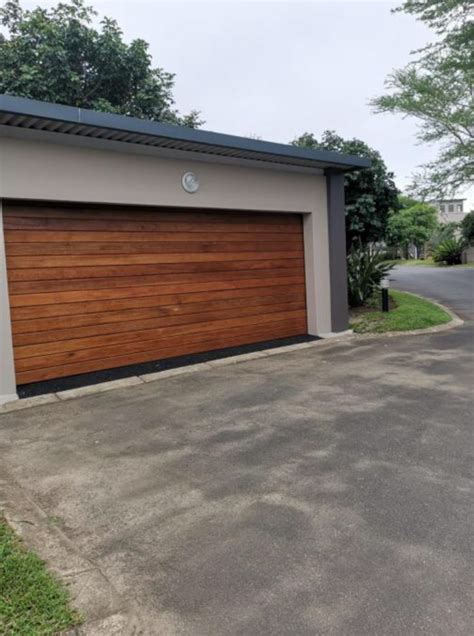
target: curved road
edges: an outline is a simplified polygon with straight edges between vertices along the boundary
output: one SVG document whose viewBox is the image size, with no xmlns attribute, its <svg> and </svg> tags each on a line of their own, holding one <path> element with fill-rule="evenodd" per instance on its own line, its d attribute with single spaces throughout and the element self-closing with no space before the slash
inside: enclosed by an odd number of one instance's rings
<svg viewBox="0 0 474 636">
<path fill-rule="evenodd" d="M 393 288 L 414 292 L 445 304 L 466 321 L 474 320 L 474 268 L 443 268 L 418 266 L 414 267 L 398 266 L 392 272 L 390 277 Z"/>
</svg>

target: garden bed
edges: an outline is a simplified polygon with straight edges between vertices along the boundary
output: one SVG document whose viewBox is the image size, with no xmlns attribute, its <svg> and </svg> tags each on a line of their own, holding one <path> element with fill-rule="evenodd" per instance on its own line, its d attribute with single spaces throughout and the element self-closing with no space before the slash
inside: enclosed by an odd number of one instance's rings
<svg viewBox="0 0 474 636">
<path fill-rule="evenodd" d="M 390 311 L 385 313 L 372 305 L 350 311 L 350 327 L 357 333 L 382 333 L 396 331 L 407 331 L 423 329 L 451 322 L 451 316 L 440 307 L 426 300 L 404 292 L 390 291 Z"/>
</svg>

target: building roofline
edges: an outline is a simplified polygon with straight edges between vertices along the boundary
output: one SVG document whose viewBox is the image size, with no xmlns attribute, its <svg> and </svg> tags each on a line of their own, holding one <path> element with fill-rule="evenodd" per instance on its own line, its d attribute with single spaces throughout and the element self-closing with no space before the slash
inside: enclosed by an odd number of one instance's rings
<svg viewBox="0 0 474 636">
<path fill-rule="evenodd" d="M 209 155 L 230 157 L 297 166 L 345 171 L 370 168 L 371 162 L 369 158 L 352 155 L 347 155 L 331 151 L 309 149 L 291 145 L 252 139 L 131 117 L 40 101 L 3 94 L 0 98 L 0 125 L 26 129 L 45 130 L 51 132 L 112 140 L 117 142 L 140 144 L 151 146 L 169 148 L 185 152 L 190 151 Z"/>
</svg>

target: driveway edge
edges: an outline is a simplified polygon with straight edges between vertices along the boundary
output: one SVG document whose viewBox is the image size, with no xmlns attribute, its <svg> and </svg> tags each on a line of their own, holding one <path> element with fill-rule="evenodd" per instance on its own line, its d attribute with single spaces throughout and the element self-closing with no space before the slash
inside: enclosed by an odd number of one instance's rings
<svg viewBox="0 0 474 636">
<path fill-rule="evenodd" d="M 89 385 L 59 392 L 45 394 L 13 401 L 0 406 L 0 414 L 16 411 L 52 403 L 57 403 L 116 389 L 129 387 L 173 377 L 189 374 L 248 361 L 315 347 L 326 347 L 354 337 L 352 330 L 348 330 L 339 334 L 331 334 L 319 340 L 295 344 L 218 359 L 212 361 L 175 368 L 138 376 L 134 376 L 93 385 Z"/>
<path fill-rule="evenodd" d="M 8 523 L 28 548 L 35 552 L 46 564 L 50 572 L 69 590 L 71 597 L 71 605 L 85 618 L 83 623 L 63 633 L 71 636 L 91 636 L 96 634 L 125 633 L 137 636 L 143 633 L 138 618 L 98 566 L 80 554 L 71 541 L 59 528 L 60 520 L 48 516 L 30 496 L 2 470 L 0 474 L 0 511 Z"/>
</svg>

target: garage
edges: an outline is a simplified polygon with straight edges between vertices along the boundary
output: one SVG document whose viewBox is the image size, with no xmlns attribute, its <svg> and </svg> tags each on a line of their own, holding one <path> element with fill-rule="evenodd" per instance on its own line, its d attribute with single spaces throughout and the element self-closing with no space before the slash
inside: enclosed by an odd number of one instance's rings
<svg viewBox="0 0 474 636">
<path fill-rule="evenodd" d="M 18 387 L 32 387 L 63 379 L 76 387 L 115 371 L 123 375 L 168 360 L 178 364 L 183 357 L 230 350 L 235 347 L 268 346 L 307 336 L 330 338 L 348 330 L 344 205 L 344 173 L 371 165 L 363 158 L 193 129 L 9 96 L 0 94 L 0 404 L 18 399 Z"/>
<path fill-rule="evenodd" d="M 15 365 L 18 383 L 23 384 L 166 358 L 298 335 L 307 333 L 302 218 L 296 215 L 234 213 L 80 208 L 7 204 L 4 209 L 4 226 Z"/>
</svg>

